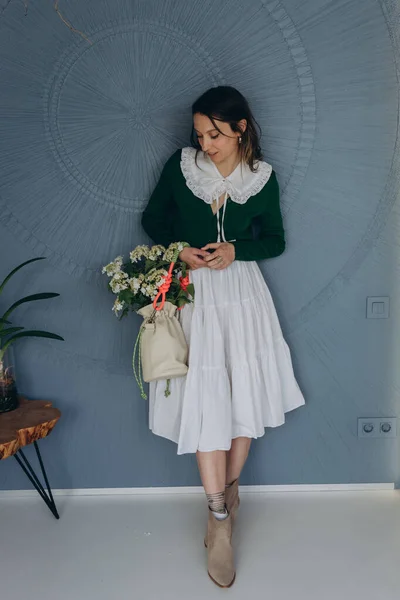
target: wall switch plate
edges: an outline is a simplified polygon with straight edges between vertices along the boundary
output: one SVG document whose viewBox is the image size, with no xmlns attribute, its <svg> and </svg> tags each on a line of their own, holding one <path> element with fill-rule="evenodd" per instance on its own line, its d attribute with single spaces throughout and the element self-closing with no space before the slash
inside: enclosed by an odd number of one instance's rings
<svg viewBox="0 0 400 600">
<path fill-rule="evenodd" d="M 397 418 L 358 418 L 358 437 L 363 438 L 395 438 L 397 435 Z"/>
<path fill-rule="evenodd" d="M 389 318 L 389 297 L 367 297 L 367 318 L 371 319 L 384 318 Z"/>
</svg>

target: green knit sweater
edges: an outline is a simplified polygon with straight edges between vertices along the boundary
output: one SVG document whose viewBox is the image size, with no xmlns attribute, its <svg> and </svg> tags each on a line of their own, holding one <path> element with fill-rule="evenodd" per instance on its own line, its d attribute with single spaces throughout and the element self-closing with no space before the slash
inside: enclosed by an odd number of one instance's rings
<svg viewBox="0 0 400 600">
<path fill-rule="evenodd" d="M 217 240 L 217 217 L 212 211 L 211 205 L 194 195 L 187 185 L 180 166 L 181 151 L 179 150 L 167 161 L 157 185 L 142 216 L 142 226 L 151 239 L 156 243 L 166 246 L 175 241 L 185 241 L 192 247 L 200 248 Z M 224 223 L 225 236 L 228 241 L 232 240 L 235 247 L 235 259 L 241 261 L 255 261 L 275 257 L 283 253 L 286 245 L 279 200 L 279 189 L 276 175 L 273 170 L 271 176 L 260 192 L 250 198 L 242 205 L 228 199 Z M 256 224 L 257 236 L 253 233 Z M 222 215 L 220 210 L 220 220 Z"/>
</svg>

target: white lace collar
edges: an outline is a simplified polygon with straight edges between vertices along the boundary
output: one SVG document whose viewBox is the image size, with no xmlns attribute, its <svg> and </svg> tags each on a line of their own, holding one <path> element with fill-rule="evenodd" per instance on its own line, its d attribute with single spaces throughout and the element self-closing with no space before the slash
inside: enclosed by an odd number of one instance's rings
<svg viewBox="0 0 400 600">
<path fill-rule="evenodd" d="M 190 147 L 182 148 L 181 159 L 181 169 L 188 187 L 194 195 L 198 197 L 207 203 L 212 204 L 214 200 L 219 199 L 222 194 L 227 193 L 232 201 L 239 204 L 244 204 L 250 197 L 255 195 L 260 192 L 271 176 L 272 170 L 272 166 L 263 161 L 259 161 L 257 171 L 253 173 L 247 164 L 239 164 L 233 172 L 226 179 L 221 175 L 216 166 L 207 155 L 200 151 L 197 157 L 197 165 L 196 162 L 196 149 Z"/>
</svg>

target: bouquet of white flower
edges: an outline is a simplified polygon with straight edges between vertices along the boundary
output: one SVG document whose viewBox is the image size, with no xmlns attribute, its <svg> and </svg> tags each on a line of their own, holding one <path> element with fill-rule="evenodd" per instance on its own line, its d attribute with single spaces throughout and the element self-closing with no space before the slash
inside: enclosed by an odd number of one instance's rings
<svg viewBox="0 0 400 600">
<path fill-rule="evenodd" d="M 177 260 L 180 253 L 187 243 L 177 242 L 170 245 L 167 249 L 159 245 L 151 247 L 138 245 L 130 254 L 130 262 L 123 263 L 123 256 L 118 256 L 114 261 L 103 267 L 102 272 L 111 277 L 109 286 L 117 296 L 112 309 L 120 320 L 132 309 L 145 319 L 138 334 L 133 356 L 133 370 L 143 398 L 147 397 L 143 389 L 141 367 L 143 371 L 143 379 L 147 382 L 167 379 L 165 395 L 169 395 L 169 384 L 171 378 L 184 376 L 187 372 L 188 348 L 181 326 L 175 312 L 194 300 L 194 286 L 189 281 L 186 263 Z M 138 369 L 135 365 L 138 352 Z"/>
<path fill-rule="evenodd" d="M 170 286 L 166 294 L 165 300 L 180 308 L 191 302 L 194 295 L 194 286 L 188 282 L 186 263 L 176 260 L 182 250 L 188 244 L 179 242 L 170 245 L 167 249 L 160 245 L 152 247 L 141 245 L 130 252 L 130 261 L 123 264 L 123 256 L 118 256 L 101 270 L 111 278 L 109 285 L 113 293 L 117 295 L 112 309 L 119 319 L 126 315 L 130 310 L 137 311 L 153 302 L 157 296 L 160 288 L 165 282 L 169 276 L 168 270 L 172 262 L 174 264 L 171 275 Z"/>
</svg>

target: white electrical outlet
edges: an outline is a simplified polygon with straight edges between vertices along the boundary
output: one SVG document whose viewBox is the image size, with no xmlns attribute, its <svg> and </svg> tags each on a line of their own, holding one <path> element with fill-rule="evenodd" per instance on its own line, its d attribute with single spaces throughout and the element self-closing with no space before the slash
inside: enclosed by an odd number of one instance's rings
<svg viewBox="0 0 400 600">
<path fill-rule="evenodd" d="M 389 297 L 367 297 L 367 313 L 366 315 L 368 319 L 385 319 L 389 318 Z"/>
<path fill-rule="evenodd" d="M 397 418 L 358 418 L 358 437 L 363 438 L 395 438 L 397 435 Z"/>
</svg>

